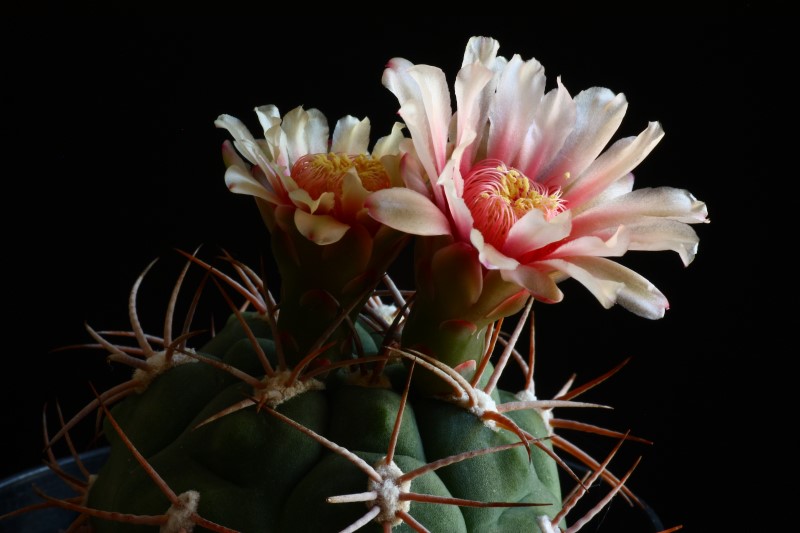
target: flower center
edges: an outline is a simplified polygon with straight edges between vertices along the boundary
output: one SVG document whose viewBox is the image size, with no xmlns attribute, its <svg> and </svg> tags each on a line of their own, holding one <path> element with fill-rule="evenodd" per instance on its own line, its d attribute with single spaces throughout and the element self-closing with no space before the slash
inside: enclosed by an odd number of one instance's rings
<svg viewBox="0 0 800 533">
<path fill-rule="evenodd" d="M 381 162 L 365 154 L 353 155 L 333 153 L 321 154 L 309 154 L 302 157 L 294 163 L 291 174 L 299 186 L 308 192 L 314 198 L 318 198 L 323 192 L 332 192 L 337 199 L 341 197 L 344 175 L 355 170 L 364 188 L 370 192 L 390 187 L 390 178 Z"/>
<path fill-rule="evenodd" d="M 548 220 L 565 209 L 559 187 L 551 190 L 531 180 L 517 169 L 507 167 L 503 162 L 496 160 L 484 160 L 470 170 L 464 181 L 463 198 L 471 212 L 474 220 L 474 225 L 483 235 L 485 240 L 497 248 L 501 247 L 509 231 L 516 221 L 533 209 L 541 210 Z"/>
</svg>

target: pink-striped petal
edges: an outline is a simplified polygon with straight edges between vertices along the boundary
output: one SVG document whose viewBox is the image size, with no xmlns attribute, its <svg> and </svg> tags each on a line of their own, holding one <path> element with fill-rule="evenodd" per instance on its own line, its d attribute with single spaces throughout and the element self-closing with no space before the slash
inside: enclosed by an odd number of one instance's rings
<svg viewBox="0 0 800 533">
<path fill-rule="evenodd" d="M 545 272 L 529 266 L 521 265 L 513 270 L 507 270 L 501 271 L 502 278 L 507 281 L 512 282 L 526 289 L 537 299 L 546 303 L 555 303 L 560 302 L 563 298 L 563 293 L 558 287 L 552 276 Z"/>
<path fill-rule="evenodd" d="M 666 297 L 649 281 L 634 271 L 609 259 L 594 257 L 571 258 L 567 266 L 563 265 L 560 270 L 564 271 L 588 288 L 606 308 L 615 303 L 635 314 L 650 319 L 662 319 L 669 306 Z M 568 263 L 565 261 L 555 260 L 547 263 Z"/>
<path fill-rule="evenodd" d="M 565 238 L 570 235 L 572 223 L 570 211 L 566 211 L 554 217 L 550 221 L 546 220 L 543 212 L 537 209 L 532 209 L 516 222 L 510 230 L 503 246 L 503 252 L 512 257 L 519 257 L 528 252 L 542 247 Z"/>
<path fill-rule="evenodd" d="M 410 189 L 395 187 L 372 192 L 366 199 L 364 204 L 370 215 L 376 220 L 395 229 L 409 234 L 426 236 L 450 234 L 450 225 L 448 220 L 438 207 L 426 196 Z"/>
<path fill-rule="evenodd" d="M 610 89 L 595 87 L 581 92 L 575 96 L 576 112 L 575 124 L 561 149 L 549 165 L 536 174 L 535 180 L 546 185 L 562 187 L 570 176 L 574 178 L 581 174 L 602 151 L 611 139 L 621 123 L 627 108 L 627 102 L 623 94 L 615 95 Z"/>
<path fill-rule="evenodd" d="M 574 209 L 578 209 L 583 204 L 591 200 L 611 184 L 631 171 L 647 156 L 663 137 L 664 132 L 659 122 L 650 122 L 645 130 L 634 138 L 630 137 L 617 141 L 588 167 L 585 172 L 578 176 L 564 188 L 563 198 Z"/>
</svg>

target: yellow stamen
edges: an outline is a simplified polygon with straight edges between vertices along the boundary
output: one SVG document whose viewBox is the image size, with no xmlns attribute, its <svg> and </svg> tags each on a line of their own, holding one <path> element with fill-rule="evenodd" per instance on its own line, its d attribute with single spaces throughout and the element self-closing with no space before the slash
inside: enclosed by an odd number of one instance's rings
<svg viewBox="0 0 800 533">
<path fill-rule="evenodd" d="M 334 153 L 323 153 L 306 155 L 298 160 L 293 166 L 292 175 L 298 185 L 310 193 L 315 198 L 325 192 L 333 192 L 337 198 L 341 196 L 343 179 L 346 174 L 354 170 L 360 179 L 364 188 L 369 191 L 379 190 L 390 186 L 390 179 L 382 163 L 368 155 L 362 154 L 354 155 Z"/>
</svg>

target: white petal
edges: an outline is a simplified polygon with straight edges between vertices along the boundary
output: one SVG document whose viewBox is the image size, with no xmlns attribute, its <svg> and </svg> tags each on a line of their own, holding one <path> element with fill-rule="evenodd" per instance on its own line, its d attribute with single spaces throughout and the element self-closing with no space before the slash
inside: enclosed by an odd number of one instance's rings
<svg viewBox="0 0 800 533">
<path fill-rule="evenodd" d="M 651 319 L 658 319 L 663 317 L 669 304 L 665 296 L 649 281 L 629 268 L 607 259 L 591 257 L 573 258 L 568 265 L 564 265 L 559 269 L 566 272 L 589 289 L 606 308 L 615 302 L 636 315 Z M 555 260 L 551 262 L 567 263 L 565 261 Z M 617 285 L 616 291 L 612 288 Z"/>
<path fill-rule="evenodd" d="M 447 149 L 448 131 L 452 114 L 450 102 L 450 94 L 444 74 L 441 69 L 426 65 L 417 65 L 409 69 L 409 74 L 417 83 L 420 90 L 420 99 L 427 121 L 427 127 L 430 134 L 429 145 L 432 150 L 432 155 L 437 174 L 443 169 L 447 156 Z"/>
<path fill-rule="evenodd" d="M 330 216 L 326 215 L 313 215 L 300 209 L 296 209 L 294 219 L 296 225 L 299 232 L 308 239 L 320 245 L 330 244 L 339 241 L 349 228 L 347 224 L 342 223 Z"/>
<path fill-rule="evenodd" d="M 301 157 L 310 153 L 320 153 L 320 138 L 324 138 L 323 144 L 327 145 L 327 121 L 318 110 L 304 110 L 300 105 L 286 114 L 283 119 L 282 129 L 285 134 L 288 163 L 290 165 L 297 161 Z"/>
<path fill-rule="evenodd" d="M 356 154 L 367 154 L 369 146 L 370 122 L 367 117 L 360 121 L 355 117 L 349 115 L 338 120 L 335 127 L 332 139 L 331 151 L 335 153 Z"/>
<path fill-rule="evenodd" d="M 406 155 L 401 158 L 400 166 L 404 184 L 409 189 L 413 190 L 422 195 L 427 196 L 429 191 L 427 186 L 428 182 L 427 178 L 423 175 L 424 173 L 418 158 L 414 154 L 413 145 L 410 150 Z"/>
<path fill-rule="evenodd" d="M 474 139 L 476 131 L 482 133 L 487 120 L 490 97 L 493 92 L 495 84 L 490 82 L 495 78 L 492 71 L 480 64 L 470 64 L 460 69 L 455 82 L 455 90 L 458 112 L 456 123 L 457 129 L 455 137 L 457 146 L 464 144 L 464 137 L 465 131 L 469 131 Z M 468 172 L 471 166 L 482 139 L 478 138 L 465 149 L 460 167 L 462 173 Z"/>
<path fill-rule="evenodd" d="M 515 162 L 523 139 L 533 124 L 535 115 L 544 93 L 545 81 L 544 70 L 541 64 L 534 59 L 523 62 L 519 55 L 514 55 L 499 76 L 496 92 L 489 111 L 490 128 L 487 157 L 511 163 Z"/>
<path fill-rule="evenodd" d="M 627 109 L 627 102 L 623 94 L 616 95 L 608 89 L 596 87 L 581 92 L 575 97 L 576 111 L 575 125 L 563 146 L 551 163 L 536 175 L 536 181 L 549 186 L 561 186 L 566 174 L 576 178 L 599 155 L 617 130 Z"/>
<path fill-rule="evenodd" d="M 685 267 L 693 261 L 698 249 L 699 237 L 692 227 L 684 223 L 668 219 L 654 219 L 648 218 L 639 223 L 627 227 L 631 234 L 630 250 L 659 251 L 670 250 L 678 253 Z"/>
<path fill-rule="evenodd" d="M 432 129 L 444 134 L 446 139 L 448 123 L 431 125 L 432 117 L 428 116 L 424 103 L 423 90 L 420 86 L 417 78 L 423 77 L 425 82 L 436 87 L 435 89 L 427 88 L 425 94 L 449 94 L 444 72 L 433 67 L 425 67 L 414 76 L 410 75 L 416 66 L 403 58 L 394 58 L 389 62 L 389 66 L 384 71 L 382 82 L 397 98 L 400 104 L 399 114 L 403 119 L 413 140 L 417 156 L 428 175 L 432 178 L 439 175 L 441 168 L 436 166 L 436 155 L 437 151 L 434 147 L 434 143 L 441 143 L 442 140 L 433 138 Z"/>
<path fill-rule="evenodd" d="M 335 202 L 335 197 L 333 192 L 324 192 L 317 199 L 313 199 L 307 191 L 301 188 L 297 188 L 289 192 L 289 196 L 293 203 L 302 210 L 314 214 L 318 213 L 321 214 L 329 213 L 334 208 Z"/>
<path fill-rule="evenodd" d="M 372 152 L 372 156 L 379 159 L 387 155 L 397 155 L 400 151 L 400 144 L 405 138 L 402 131 L 406 126 L 400 122 L 395 122 L 389 135 L 380 138 L 376 143 Z"/>
<path fill-rule="evenodd" d="M 626 226 L 619 226 L 615 232 L 607 238 L 602 238 L 598 236 L 587 236 L 575 238 L 560 246 L 549 254 L 548 257 L 559 258 L 569 258 L 581 256 L 619 257 L 623 255 L 630 249 L 631 239 L 631 232 Z"/>
<path fill-rule="evenodd" d="M 274 127 L 280 125 L 281 121 L 279 110 L 276 105 L 266 105 L 254 108 L 263 131 L 265 134 Z"/>
<path fill-rule="evenodd" d="M 526 175 L 532 177 L 537 176 L 542 168 L 550 162 L 562 147 L 575 122 L 576 114 L 576 104 L 558 77 L 557 82 L 557 89 L 552 90 L 545 94 L 536 112 L 534 123 L 524 138 L 520 151 L 513 165 Z"/>
<path fill-rule="evenodd" d="M 631 225 L 644 217 L 659 217 L 686 223 L 697 223 L 707 222 L 708 213 L 705 203 L 699 201 L 690 193 L 686 190 L 668 187 L 638 189 L 616 197 L 606 202 L 598 204 L 574 217 L 573 234 L 593 234 L 606 228 L 622 224 Z"/>
<path fill-rule="evenodd" d="M 345 214 L 355 217 L 355 215 L 363 209 L 364 205 L 364 201 L 369 192 L 363 185 L 362 181 L 359 177 L 355 168 L 351 168 L 343 177 L 342 188 L 342 193 L 340 199 L 342 209 Z"/>
<path fill-rule="evenodd" d="M 478 62 L 485 65 L 491 64 L 496 58 L 499 47 L 499 42 L 493 38 L 480 36 L 474 36 L 469 39 L 462 62 L 462 67 Z"/>
<path fill-rule="evenodd" d="M 525 265 L 521 265 L 513 270 L 507 270 L 501 271 L 501 275 L 504 280 L 515 283 L 527 289 L 538 300 L 548 303 L 555 303 L 560 302 L 563 298 L 563 294 L 554 281 L 551 276 L 546 273 Z"/>
<path fill-rule="evenodd" d="M 595 297 L 606 310 L 611 307 L 617 302 L 618 294 L 624 287 L 624 283 L 614 280 L 596 276 L 585 269 L 578 266 L 572 262 L 560 259 L 553 259 L 538 263 L 557 270 L 576 280 L 587 288 Z"/>
<path fill-rule="evenodd" d="M 473 228 L 470 233 L 470 241 L 475 249 L 479 252 L 479 260 L 487 269 L 494 270 L 514 270 L 519 266 L 519 262 L 512 258 L 508 257 L 500 252 L 490 244 L 486 243 L 480 231 Z"/>
<path fill-rule="evenodd" d="M 269 148 L 266 150 L 261 149 L 267 154 L 269 158 L 275 162 L 277 167 L 282 169 L 282 173 L 287 174 L 290 172 L 291 163 L 289 157 L 289 151 L 287 145 L 287 136 L 282 127 L 281 122 L 277 122 L 264 131 L 264 143 Z"/>
<path fill-rule="evenodd" d="M 309 153 L 307 141 L 305 133 L 305 126 L 308 121 L 308 114 L 302 107 L 298 106 L 290 111 L 284 116 L 282 124 L 282 129 L 285 134 L 286 140 L 287 155 L 290 165 L 301 157 Z"/>
<path fill-rule="evenodd" d="M 634 174 L 628 173 L 608 186 L 599 194 L 589 201 L 585 203 L 578 209 L 572 209 L 574 218 L 577 218 L 578 214 L 582 215 L 588 210 L 605 203 L 610 202 L 616 198 L 632 191 L 634 184 Z"/>
<path fill-rule="evenodd" d="M 388 63 L 387 67 L 384 71 L 382 78 L 382 84 L 392 92 L 398 100 L 401 106 L 407 101 L 418 97 L 419 93 L 419 89 L 416 82 L 408 75 L 408 71 L 414 64 L 403 58 L 393 58 Z"/>
<path fill-rule="evenodd" d="M 315 108 L 307 109 L 308 119 L 305 129 L 305 133 L 308 153 L 312 154 L 327 153 L 329 141 L 329 128 L 327 119 L 323 113 Z"/>
<path fill-rule="evenodd" d="M 224 177 L 226 185 L 230 191 L 239 194 L 245 194 L 261 198 L 273 204 L 279 204 L 280 202 L 277 196 L 254 178 L 250 173 L 243 168 L 236 165 L 232 165 L 226 169 Z"/>
<path fill-rule="evenodd" d="M 508 234 L 503 247 L 504 252 L 513 257 L 518 257 L 527 252 L 538 249 L 567 237 L 571 231 L 571 215 L 569 211 L 564 211 L 549 221 L 545 220 L 544 214 L 539 209 L 533 209 L 527 213 L 513 225 Z"/>
<path fill-rule="evenodd" d="M 218 116 L 214 123 L 218 128 L 226 129 L 234 139 L 234 145 L 239 152 L 253 165 L 257 164 L 255 154 L 252 153 L 252 148 L 255 144 L 255 139 L 242 121 L 235 117 L 225 114 Z"/>
<path fill-rule="evenodd" d="M 571 208 L 579 209 L 581 205 L 589 201 L 606 189 L 609 185 L 630 172 L 647 156 L 663 137 L 663 130 L 658 122 L 650 122 L 647 128 L 635 138 L 629 137 L 616 142 L 587 168 L 585 172 L 581 174 L 564 189 L 563 198 Z"/>
<path fill-rule="evenodd" d="M 373 192 L 366 199 L 364 204 L 373 218 L 386 225 L 403 232 L 416 235 L 441 235 L 450 234 L 450 226 L 446 217 L 434 203 L 426 196 L 412 190 L 400 187 L 394 187 Z"/>
</svg>

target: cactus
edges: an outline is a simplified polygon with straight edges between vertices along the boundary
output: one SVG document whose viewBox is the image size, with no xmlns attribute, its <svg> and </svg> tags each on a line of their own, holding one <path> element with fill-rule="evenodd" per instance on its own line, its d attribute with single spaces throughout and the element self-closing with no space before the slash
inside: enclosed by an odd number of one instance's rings
<svg viewBox="0 0 800 533">
<path fill-rule="evenodd" d="M 213 260 L 182 251 L 186 262 L 167 301 L 163 332 L 145 332 L 136 307 L 139 289 L 156 262 L 150 264 L 135 282 L 129 300 L 130 331 L 87 331 L 110 361 L 133 367 L 131 379 L 106 391 L 47 436 L 49 463 L 58 471 L 53 450 L 59 442 L 71 445 L 70 430 L 96 413 L 110 450 L 108 461 L 84 481 L 70 480 L 78 495 L 73 500 L 43 496 L 45 504 L 78 512 L 74 526 L 96 531 L 288 531 L 577 532 L 617 496 L 642 505 L 627 483 L 635 464 L 619 475 L 609 467 L 620 445 L 648 441 L 630 434 L 554 417 L 554 410 L 605 407 L 575 399 L 622 368 L 575 387 L 569 381 L 553 399 L 537 398 L 534 376 L 533 303 L 554 304 L 563 298 L 558 282 L 572 277 L 589 289 L 605 308 L 617 304 L 645 318 L 659 319 L 668 307 L 667 298 L 643 277 L 610 259 L 631 250 L 674 250 L 688 266 L 696 253 L 698 238 L 690 224 L 707 222 L 706 206 L 686 191 L 666 187 L 634 190 L 632 171 L 664 135 L 658 122 L 604 150 L 628 107 L 624 96 L 598 87 L 571 97 L 562 84 L 546 93 L 543 69 L 537 61 L 500 57 L 496 40 L 477 36 L 469 41 L 455 88 L 459 113 L 450 110 L 449 89 L 440 70 L 395 57 L 385 71 L 382 83 L 398 97 L 402 121 L 368 150 L 370 122 L 349 116 L 339 119 L 330 138 L 327 120 L 319 110 L 299 107 L 282 116 L 274 105 L 255 109 L 265 136 L 256 139 L 239 119 L 223 114 L 215 123 L 234 137 L 221 147 L 228 190 L 253 197 L 267 228 L 281 292 L 276 299 L 269 287 L 275 280 L 225 253 Z M 208 333 L 194 325 L 198 301 L 212 288 L 226 299 L 228 320 Z M 582 430 L 613 441 L 607 457 L 593 458 L 557 431 L 562 428 Z M 413 288 L 398 288 L 387 272 L 406 246 L 414 247 Z M 575 515 L 590 491 L 604 490 L 596 505 Z M 189 272 L 203 273 L 190 297 L 183 296 Z M 528 335 L 528 350 L 516 346 Z"/>
</svg>

